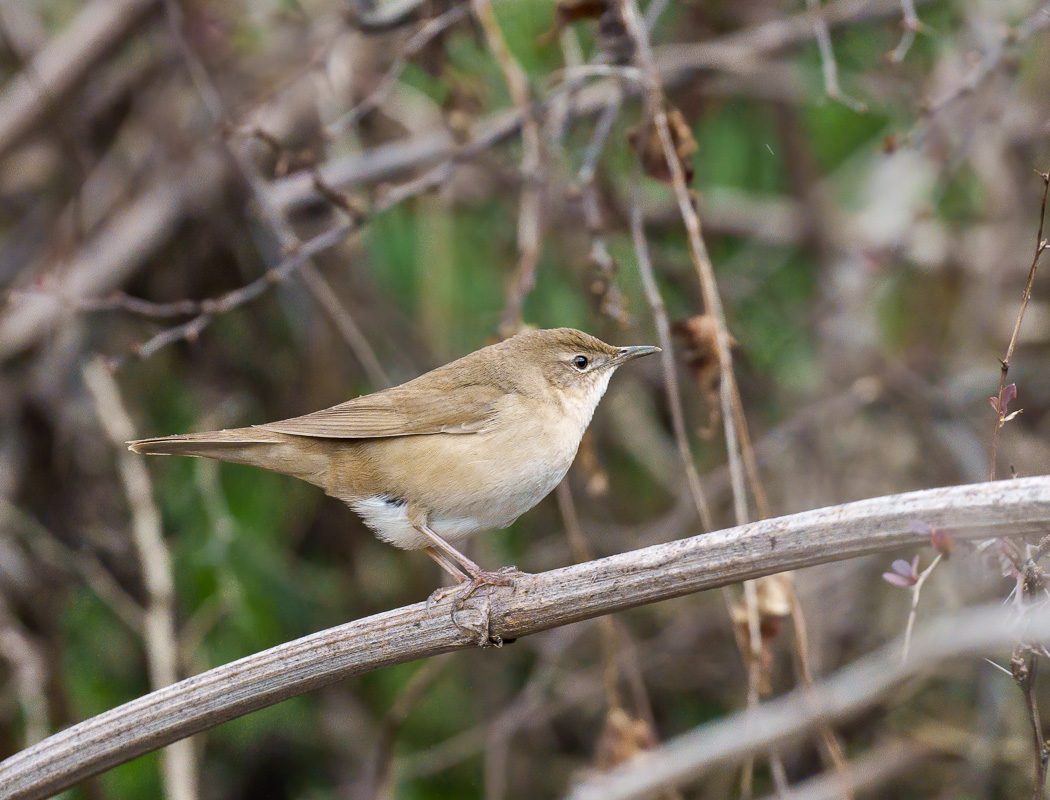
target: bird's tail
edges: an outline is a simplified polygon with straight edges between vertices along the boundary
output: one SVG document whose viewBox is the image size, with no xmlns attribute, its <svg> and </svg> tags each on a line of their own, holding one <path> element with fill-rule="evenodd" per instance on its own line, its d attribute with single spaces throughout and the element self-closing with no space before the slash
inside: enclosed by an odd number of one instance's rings
<svg viewBox="0 0 1050 800">
<path fill-rule="evenodd" d="M 254 466 L 294 476 L 322 486 L 327 471 L 328 458 L 311 446 L 312 442 L 309 438 L 292 436 L 259 428 L 250 427 L 145 439 L 128 442 L 129 449 L 137 453 L 151 455 L 174 455 L 200 457 Z"/>
</svg>

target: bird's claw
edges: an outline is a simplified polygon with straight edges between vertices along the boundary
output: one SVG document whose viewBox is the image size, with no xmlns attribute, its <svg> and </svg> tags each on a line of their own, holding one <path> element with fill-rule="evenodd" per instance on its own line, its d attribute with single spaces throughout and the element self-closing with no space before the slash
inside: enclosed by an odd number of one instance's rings
<svg viewBox="0 0 1050 800">
<path fill-rule="evenodd" d="M 507 566 L 494 571 L 481 571 L 469 579 L 452 586 L 442 587 L 433 592 L 426 601 L 426 608 L 429 614 L 431 605 L 441 603 L 451 597 L 452 601 L 450 610 L 452 620 L 459 629 L 473 633 L 477 633 L 474 625 L 464 625 L 459 619 L 468 599 L 484 586 L 509 586 L 513 587 L 516 579 L 526 574 L 514 566 Z M 501 643 L 486 635 L 485 646 L 499 645 Z"/>
</svg>

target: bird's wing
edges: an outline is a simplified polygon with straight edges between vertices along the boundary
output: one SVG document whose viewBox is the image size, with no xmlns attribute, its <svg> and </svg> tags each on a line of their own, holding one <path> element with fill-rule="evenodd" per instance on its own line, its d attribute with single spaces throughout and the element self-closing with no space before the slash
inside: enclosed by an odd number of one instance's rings
<svg viewBox="0 0 1050 800">
<path fill-rule="evenodd" d="M 485 383 L 436 387 L 429 391 L 419 391 L 408 384 L 361 397 L 312 414 L 257 426 L 271 431 L 300 436 L 343 439 L 372 438 L 443 433 L 454 434 L 468 434 L 483 431 L 496 415 L 496 403 L 502 393 L 494 386 Z"/>
</svg>

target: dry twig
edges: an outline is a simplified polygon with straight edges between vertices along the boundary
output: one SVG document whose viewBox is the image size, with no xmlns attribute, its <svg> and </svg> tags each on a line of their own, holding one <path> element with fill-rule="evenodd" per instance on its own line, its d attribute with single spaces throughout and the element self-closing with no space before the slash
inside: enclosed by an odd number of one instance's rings
<svg viewBox="0 0 1050 800">
<path fill-rule="evenodd" d="M 907 660 L 910 647 L 912 634 L 917 615 L 917 609 L 922 588 L 929 576 L 942 559 L 942 554 L 938 554 L 930 564 L 919 575 L 915 583 L 911 588 L 911 602 L 904 637 L 901 657 L 903 662 Z"/>
<path fill-rule="evenodd" d="M 527 76 L 510 51 L 489 0 L 471 0 L 474 14 L 484 33 L 487 44 L 503 73 L 514 106 L 520 116 L 523 154 L 521 166 L 522 186 L 519 205 L 518 234 L 519 264 L 509 286 L 507 304 L 501 318 L 500 329 L 501 336 L 506 337 L 517 332 L 522 322 L 522 307 L 535 282 L 535 274 L 542 247 L 541 234 L 542 166 L 542 139 L 532 102 Z"/>
<path fill-rule="evenodd" d="M 958 615 L 939 618 L 918 635 L 909 661 L 901 663 L 899 657 L 900 642 L 895 642 L 849 666 L 815 687 L 802 687 L 788 695 L 680 736 L 648 754 L 645 761 L 625 766 L 608 775 L 576 787 L 570 800 L 625 800 L 641 797 L 661 788 L 680 785 L 714 766 L 738 761 L 815 729 L 819 724 L 848 717 L 872 705 L 902 681 L 924 674 L 947 659 L 983 654 L 1012 644 L 1018 635 L 1018 620 L 1013 611 L 996 604 L 965 611 Z M 1026 619 L 1027 635 L 1037 638 L 1050 638 L 1050 615 L 1043 613 Z"/>
<path fill-rule="evenodd" d="M 83 7 L 62 33 L 57 36 L 35 55 L 30 64 L 9 82 L 0 96 L 0 156 L 4 155 L 37 127 L 44 118 L 84 80 L 93 66 L 111 52 L 157 4 L 157 0 L 95 0 Z"/>
<path fill-rule="evenodd" d="M 652 269 L 638 200 L 636 196 L 632 202 L 630 213 L 630 225 L 636 260 L 645 291 L 655 322 L 661 350 L 661 360 L 668 397 L 668 404 L 674 437 L 686 475 L 688 487 L 704 530 L 712 529 L 712 519 L 694 462 L 687 432 L 675 365 L 673 344 L 669 322 L 663 300 Z"/>
<path fill-rule="evenodd" d="M 865 113 L 868 109 L 863 103 L 847 95 L 840 87 L 837 62 L 835 58 L 828 26 L 822 14 L 821 0 L 806 0 L 808 8 L 812 15 L 815 37 L 819 51 L 826 95 L 830 99 L 841 103 L 857 113 Z"/>
<path fill-rule="evenodd" d="M 996 400 L 997 419 L 992 438 L 989 474 L 989 480 L 996 480 L 996 460 L 999 432 L 1006 420 L 1006 403 L 1004 403 L 1004 395 L 1010 364 L 1017 342 L 1022 321 L 1031 293 L 1038 265 L 1048 244 L 1043 235 L 1047 198 L 1050 191 L 1050 170 L 1044 173 L 1039 173 L 1044 184 L 1037 235 L 1036 247 L 1022 296 L 1019 310 L 1005 356 L 1001 361 L 1000 380 Z"/>
<path fill-rule="evenodd" d="M 100 423 L 117 450 L 118 465 L 132 517 L 132 537 L 140 563 L 147 597 L 143 624 L 143 638 L 152 687 L 155 691 L 178 681 L 178 647 L 175 619 L 174 583 L 170 555 L 162 536 L 159 512 L 153 501 L 152 487 L 144 462 L 127 450 L 126 442 L 135 438 L 135 430 L 122 402 L 116 382 L 106 367 L 97 359 L 84 369 L 84 380 L 91 394 Z M 166 796 L 171 800 L 194 800 L 197 796 L 197 765 L 193 742 L 188 739 L 171 744 L 162 755 L 162 769 Z"/>
<path fill-rule="evenodd" d="M 901 63 L 914 42 L 918 32 L 922 31 L 923 25 L 916 12 L 914 0 L 901 0 L 903 33 L 900 41 L 895 49 L 888 54 L 889 60 L 894 63 Z"/>
</svg>

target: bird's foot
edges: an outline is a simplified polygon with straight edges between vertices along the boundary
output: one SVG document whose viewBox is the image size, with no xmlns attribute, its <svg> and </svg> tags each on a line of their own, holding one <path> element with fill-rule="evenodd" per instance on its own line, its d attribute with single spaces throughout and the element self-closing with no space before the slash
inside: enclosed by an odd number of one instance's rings
<svg viewBox="0 0 1050 800">
<path fill-rule="evenodd" d="M 489 629 L 489 609 L 488 594 L 483 598 L 480 606 L 473 604 L 468 608 L 467 601 L 480 589 L 485 586 L 513 586 L 516 579 L 527 574 L 510 565 L 492 572 L 480 570 L 469 578 L 453 586 L 440 588 L 431 594 L 426 603 L 428 612 L 432 604 L 441 603 L 451 598 L 450 616 L 456 627 L 477 637 L 479 643 L 482 647 L 501 646 L 505 642 L 497 635 L 492 635 Z"/>
<path fill-rule="evenodd" d="M 461 610 L 466 600 L 480 588 L 487 585 L 496 586 L 507 586 L 514 587 L 515 579 L 526 575 L 515 566 L 507 566 L 491 572 L 483 570 L 474 575 L 469 580 L 451 588 L 458 590 L 459 594 L 453 602 L 453 612 Z"/>
<path fill-rule="evenodd" d="M 442 587 L 434 591 L 427 599 L 426 604 L 428 612 L 432 604 L 438 604 L 453 596 L 452 612 L 461 610 L 466 600 L 484 586 L 488 585 L 497 586 L 513 586 L 516 578 L 524 576 L 524 572 L 513 566 L 507 566 L 494 571 L 479 570 L 467 579 L 451 586 Z"/>
</svg>

